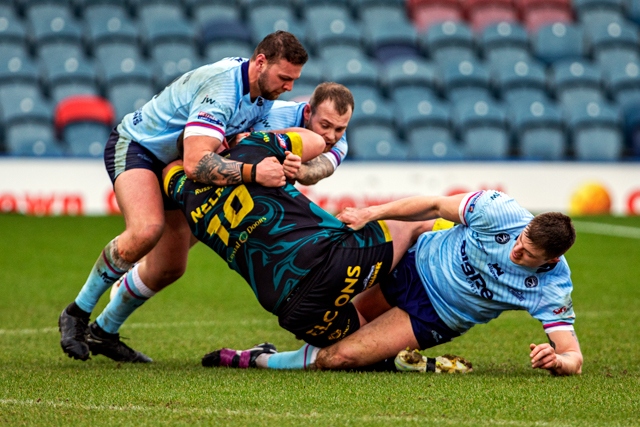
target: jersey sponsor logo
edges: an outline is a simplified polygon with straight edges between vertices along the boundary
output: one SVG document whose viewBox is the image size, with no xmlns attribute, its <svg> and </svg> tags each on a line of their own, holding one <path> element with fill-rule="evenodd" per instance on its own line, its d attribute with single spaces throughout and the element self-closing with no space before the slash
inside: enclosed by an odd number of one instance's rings
<svg viewBox="0 0 640 427">
<path fill-rule="evenodd" d="M 512 288 L 510 287 L 507 288 L 510 293 L 520 301 L 524 301 L 525 300 L 523 292 Z"/>
<path fill-rule="evenodd" d="M 535 276 L 530 276 L 526 278 L 525 277 L 524 283 L 527 288 L 533 288 L 538 286 L 539 282 L 538 278 Z"/>
<path fill-rule="evenodd" d="M 202 111 L 198 113 L 197 119 L 200 120 L 216 125 L 220 126 L 224 126 L 222 121 L 216 118 L 214 115 L 207 112 L 202 112 Z"/>
<path fill-rule="evenodd" d="M 363 283 L 363 287 L 362 291 L 368 288 L 374 284 L 377 278 L 377 276 L 382 265 L 382 262 L 379 262 L 372 266 L 368 275 L 364 280 Z"/>
<path fill-rule="evenodd" d="M 282 134 L 276 134 L 276 139 L 281 148 L 285 149 L 286 151 L 287 147 L 286 143 Z"/>
<path fill-rule="evenodd" d="M 486 282 L 480 273 L 478 273 L 475 269 L 469 262 L 468 257 L 466 254 L 466 238 L 462 243 L 460 251 L 462 258 L 463 263 L 461 265 L 462 271 L 467 277 L 467 282 L 473 286 L 473 290 L 483 297 L 492 301 L 493 297 L 493 292 L 487 288 Z"/>
<path fill-rule="evenodd" d="M 134 126 L 135 126 L 142 122 L 142 113 L 141 109 L 139 109 L 134 112 L 132 121 Z"/>
<path fill-rule="evenodd" d="M 504 274 L 504 271 L 500 268 L 498 263 L 489 263 L 488 265 L 489 269 L 492 274 L 496 279 L 503 274 Z"/>
<path fill-rule="evenodd" d="M 499 197 L 501 197 L 501 194 L 497 192 L 495 192 L 490 196 L 490 200 L 494 200 L 498 198 Z"/>
<path fill-rule="evenodd" d="M 214 187 L 211 186 L 206 186 L 208 187 L 199 188 L 195 190 L 194 194 L 197 195 L 205 192 Z"/>
<path fill-rule="evenodd" d="M 499 244 L 505 244 L 509 242 L 510 240 L 510 235 L 506 233 L 500 233 L 495 236 L 495 241 Z"/>
<path fill-rule="evenodd" d="M 212 105 L 216 103 L 216 100 L 208 97 L 208 95 L 207 93 L 201 103 L 201 104 L 205 104 L 206 103 Z"/>
<path fill-rule="evenodd" d="M 152 159 L 148 156 L 147 155 L 142 153 L 138 153 L 137 156 L 139 159 L 149 163 L 153 163 Z"/>
<path fill-rule="evenodd" d="M 559 308 L 553 310 L 553 312 L 555 315 L 559 315 L 566 312 L 568 309 L 568 307 L 567 306 L 563 306 Z"/>
<path fill-rule="evenodd" d="M 238 238 L 232 252 L 227 259 L 227 262 L 233 262 L 236 256 L 238 251 L 244 244 L 248 240 L 249 236 L 256 228 L 267 220 L 266 217 L 261 217 L 256 221 L 239 234 Z"/>
<path fill-rule="evenodd" d="M 258 107 L 262 107 L 264 103 L 264 101 L 262 97 L 258 97 L 256 101 L 256 103 Z"/>
</svg>

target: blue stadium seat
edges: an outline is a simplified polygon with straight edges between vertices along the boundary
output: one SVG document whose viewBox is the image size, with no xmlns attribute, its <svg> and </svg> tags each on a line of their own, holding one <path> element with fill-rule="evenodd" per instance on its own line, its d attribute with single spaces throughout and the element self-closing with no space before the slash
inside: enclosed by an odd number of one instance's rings
<svg viewBox="0 0 640 427">
<path fill-rule="evenodd" d="M 226 19 L 233 20 L 240 20 L 242 17 L 242 13 L 241 6 L 234 1 L 222 0 L 218 0 L 214 1 L 210 0 L 185 0 L 184 2 L 187 12 L 198 28 L 200 27 L 209 21 L 214 20 Z M 253 2 L 244 1 L 247 4 L 253 4 Z"/>
<path fill-rule="evenodd" d="M 282 30 L 290 32 L 296 36 L 302 42 L 305 38 L 306 28 L 305 21 L 299 21 L 293 10 L 287 6 L 277 5 L 267 5 L 247 9 L 248 20 L 253 39 L 253 44 L 257 45 L 264 37 L 273 32 L 278 30 Z"/>
<path fill-rule="evenodd" d="M 492 68 L 496 68 L 509 65 L 519 61 L 527 61 L 531 59 L 529 41 L 529 37 L 524 27 L 518 23 L 512 22 L 499 22 L 501 23 L 491 25 L 485 28 L 480 36 L 480 44 L 485 60 L 490 64 Z"/>
<path fill-rule="evenodd" d="M 459 146 L 455 141 L 454 131 L 451 122 L 450 105 L 434 97 L 422 97 L 418 92 L 413 99 L 406 98 L 400 102 L 396 102 L 397 120 L 399 130 L 404 136 L 407 142 L 411 158 L 427 160 L 462 159 L 462 152 Z"/>
<path fill-rule="evenodd" d="M 332 64 L 336 62 L 346 62 L 352 59 L 362 59 L 367 61 L 370 59 L 362 46 L 340 44 L 336 45 L 329 45 L 321 47 L 318 52 L 318 56 L 325 62 Z"/>
<path fill-rule="evenodd" d="M 204 53 L 204 62 L 209 63 L 213 63 L 228 57 L 238 57 L 249 58 L 253 55 L 254 47 L 252 43 L 244 42 L 240 41 L 226 40 L 227 41 L 210 42 L 207 46 Z"/>
<path fill-rule="evenodd" d="M 60 41 L 60 40 L 80 43 L 82 40 L 82 30 L 79 24 L 74 17 L 69 6 L 58 4 L 49 4 L 45 3 L 31 6 L 27 9 L 27 21 L 31 27 L 32 44 L 43 45 L 47 43 Z"/>
<path fill-rule="evenodd" d="M 579 21 L 587 28 L 592 28 L 592 27 L 613 22 L 622 22 L 624 19 L 624 7 L 623 0 L 572 0 L 573 8 Z"/>
<path fill-rule="evenodd" d="M 476 100 L 481 99 L 487 100 L 492 98 L 490 87 L 490 77 L 488 72 L 481 62 L 464 60 L 458 63 L 450 62 L 438 68 L 441 78 L 443 91 L 448 99 L 454 102 L 467 98 Z"/>
<path fill-rule="evenodd" d="M 501 98 L 509 104 L 519 100 L 533 101 L 536 100 L 543 100 L 547 98 L 547 80 L 545 67 L 534 59 L 528 61 L 524 60 L 500 67 L 494 69 L 492 73 L 492 80 L 495 87 Z"/>
<path fill-rule="evenodd" d="M 565 157 L 567 148 L 567 140 L 561 111 L 551 101 L 516 102 L 510 105 L 511 126 L 516 140 L 521 158 L 531 160 L 560 160 Z"/>
<path fill-rule="evenodd" d="M 401 133 L 408 141 L 410 136 L 417 128 L 429 128 L 435 131 L 438 129 L 450 129 L 450 105 L 446 102 L 434 96 L 429 92 L 413 89 L 413 91 L 406 91 L 402 93 L 403 97 L 394 97 L 395 110 L 396 114 L 396 122 Z"/>
<path fill-rule="evenodd" d="M 420 49 L 418 41 L 418 33 L 410 22 L 406 19 L 396 21 L 390 20 L 383 23 L 379 22 L 371 22 L 365 23 L 363 31 L 364 42 L 372 56 L 382 63 L 386 63 L 398 58 L 415 58 L 420 56 Z"/>
<path fill-rule="evenodd" d="M 309 84 L 315 86 L 319 84 L 324 81 L 323 66 L 322 62 L 318 59 L 314 57 L 310 57 L 303 67 L 303 70 L 299 78 L 295 81 L 295 85 L 301 84 Z"/>
<path fill-rule="evenodd" d="M 575 25 L 569 25 L 562 23 L 556 23 L 539 28 L 533 38 L 532 43 L 533 52 L 537 58 L 548 64 L 552 64 L 556 61 L 565 59 L 567 60 L 582 59 L 587 54 L 584 38 L 584 33 L 582 27 Z"/>
<path fill-rule="evenodd" d="M 151 49 L 151 58 L 155 68 L 154 72 L 157 83 L 161 86 L 165 86 L 173 81 L 173 80 L 187 72 L 200 66 L 204 63 L 197 52 L 195 44 L 191 42 L 179 42 L 166 42 L 153 45 Z"/>
<path fill-rule="evenodd" d="M 114 82 L 108 86 L 106 92 L 107 96 L 114 108 L 115 114 L 115 122 L 119 123 L 125 115 L 133 112 L 139 109 L 155 95 L 157 91 L 151 80 L 146 81 L 144 80 L 125 79 Z"/>
<path fill-rule="evenodd" d="M 365 58 L 354 58 L 346 60 L 342 58 L 325 58 L 324 65 L 324 74 L 327 80 L 340 83 L 350 88 L 354 86 L 365 86 L 377 89 L 378 87 L 379 75 L 378 64 Z"/>
<path fill-rule="evenodd" d="M 101 123 L 93 122 L 80 122 L 67 125 L 62 132 L 62 139 L 67 148 L 69 155 L 77 157 L 94 157 L 101 158 L 104 152 L 104 148 L 111 131 L 111 127 Z"/>
<path fill-rule="evenodd" d="M 50 96 L 54 104 L 71 95 L 83 94 L 98 95 L 100 92 L 98 81 L 98 77 L 94 63 L 83 58 L 70 57 L 65 59 L 64 62 L 61 61 L 44 64 L 46 85 L 49 90 Z"/>
<path fill-rule="evenodd" d="M 7 154 L 11 156 L 22 157 L 60 157 L 65 155 L 64 149 L 56 140 L 52 124 L 46 123 L 28 122 L 30 123 L 18 123 L 5 127 L 5 138 Z"/>
<path fill-rule="evenodd" d="M 453 118 L 455 126 L 462 142 L 462 148 L 466 159 L 505 159 L 509 154 L 509 134 L 507 126 L 505 109 L 492 101 L 482 100 L 466 99 L 455 104 Z"/>
<path fill-rule="evenodd" d="M 131 41 L 111 41 L 109 42 L 104 42 L 95 47 L 94 54 L 99 63 L 108 68 L 111 69 L 122 66 L 129 68 L 131 67 L 126 65 L 132 61 L 135 63 L 141 63 L 145 62 L 139 43 Z"/>
<path fill-rule="evenodd" d="M 408 148 L 399 141 L 394 128 L 390 125 L 380 124 L 374 124 L 362 126 L 354 126 L 350 124 L 348 134 L 350 153 L 350 157 L 360 160 L 378 161 L 395 160 L 406 160 L 408 156 Z"/>
<path fill-rule="evenodd" d="M 551 83 L 554 88 L 556 97 L 565 110 L 572 109 L 574 105 L 583 105 L 589 102 L 600 102 L 604 100 L 605 96 L 602 83 L 602 73 L 600 69 L 586 60 L 574 60 L 572 61 L 560 61 L 554 64 L 551 68 Z"/>
<path fill-rule="evenodd" d="M 350 123 L 350 130 L 352 125 L 359 126 L 371 124 L 384 124 L 390 126 L 394 126 L 394 115 L 392 106 L 385 99 L 373 92 L 368 93 L 360 92 L 356 90 L 354 94 L 355 105 L 352 117 Z"/>
<path fill-rule="evenodd" d="M 122 42 L 137 43 L 140 36 L 138 29 L 130 18 L 126 10 L 123 6 L 104 4 L 92 4 L 86 8 L 84 17 L 85 23 L 85 33 L 87 41 L 93 49 L 100 44 L 107 42 Z"/>
<path fill-rule="evenodd" d="M 608 91 L 612 98 L 624 109 L 632 105 L 640 102 L 640 61 L 637 60 L 619 64 L 615 67 L 611 66 L 605 74 L 605 83 Z"/>
<path fill-rule="evenodd" d="M 571 140 L 575 157 L 580 160 L 603 161 L 611 161 L 620 159 L 624 148 L 620 114 L 617 107 L 604 103 L 591 102 L 585 105 L 579 105 L 569 112 L 568 124 L 571 132 Z"/>
<path fill-rule="evenodd" d="M 0 5 L 0 44 L 13 44 L 24 45 L 27 39 L 27 32 L 23 24 L 10 5 Z"/>
<path fill-rule="evenodd" d="M 41 75 L 40 70 L 36 64 L 31 60 L 26 51 L 20 47 L 14 46 L 5 46 L 0 46 L 0 85 L 11 84 L 16 81 L 25 82 L 36 84 L 41 80 Z"/>
<path fill-rule="evenodd" d="M 596 26 L 588 32 L 590 44 L 593 54 L 594 59 L 605 68 L 612 66 L 611 64 L 617 64 L 640 59 L 640 38 L 638 34 L 638 30 L 635 25 L 614 22 L 601 26 Z"/>
<path fill-rule="evenodd" d="M 307 21 L 307 31 L 306 38 L 310 46 L 317 52 L 328 46 L 338 46 L 342 45 L 360 47 L 362 42 L 362 32 L 358 24 L 351 17 L 343 18 L 329 17 L 325 19 L 321 15 Z"/>
<path fill-rule="evenodd" d="M 140 22 L 145 26 L 149 26 L 149 24 L 155 21 L 187 21 L 186 10 L 179 2 L 169 0 L 165 1 L 151 0 L 136 0 L 135 6 L 137 15 Z"/>
<path fill-rule="evenodd" d="M 400 2 L 396 1 L 381 1 L 376 4 L 370 4 L 356 10 L 358 16 L 363 25 L 371 25 L 374 23 L 381 23 L 382 26 L 386 22 L 399 22 L 408 20 L 406 6 Z"/>
<path fill-rule="evenodd" d="M 472 32 L 469 26 L 462 22 L 446 21 L 444 22 L 431 25 L 427 31 L 421 35 L 421 41 L 424 50 L 428 52 L 429 56 L 440 65 L 444 65 L 448 62 L 458 63 L 465 60 L 476 60 L 476 55 L 474 37 Z"/>
<path fill-rule="evenodd" d="M 301 14 L 306 21 L 316 20 L 329 21 L 340 19 L 347 21 L 352 17 L 350 8 L 346 2 L 328 2 L 324 1 L 318 2 L 309 2 L 303 0 L 299 5 Z"/>
<path fill-rule="evenodd" d="M 438 93 L 435 65 L 423 59 L 410 59 L 400 58 L 387 63 L 381 72 L 381 82 L 386 92 L 390 97 L 398 88 L 409 88 L 409 91 L 418 88 L 424 88 L 428 89 L 434 94 Z"/>
</svg>

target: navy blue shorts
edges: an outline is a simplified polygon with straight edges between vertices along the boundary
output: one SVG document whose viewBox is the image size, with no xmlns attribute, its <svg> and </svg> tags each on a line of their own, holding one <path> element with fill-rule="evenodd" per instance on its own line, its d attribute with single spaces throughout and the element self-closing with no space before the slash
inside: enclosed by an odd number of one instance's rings
<svg viewBox="0 0 640 427">
<path fill-rule="evenodd" d="M 393 271 L 380 282 L 381 290 L 388 303 L 392 306 L 397 306 L 409 314 L 413 331 L 421 349 L 427 349 L 450 341 L 461 334 L 450 329 L 439 317 L 431 302 L 417 271 L 415 263 L 415 251 L 409 251 L 402 259 Z"/>
<path fill-rule="evenodd" d="M 106 168 L 113 185 L 118 175 L 125 171 L 135 169 L 146 169 L 152 171 L 158 179 L 159 189 L 163 197 L 164 210 L 174 210 L 179 209 L 179 205 L 175 202 L 167 197 L 162 189 L 162 171 L 166 164 L 158 159 L 154 154 L 137 142 L 123 138 L 121 139 L 119 134 L 114 127 L 110 135 L 104 150 L 104 160 Z"/>
</svg>

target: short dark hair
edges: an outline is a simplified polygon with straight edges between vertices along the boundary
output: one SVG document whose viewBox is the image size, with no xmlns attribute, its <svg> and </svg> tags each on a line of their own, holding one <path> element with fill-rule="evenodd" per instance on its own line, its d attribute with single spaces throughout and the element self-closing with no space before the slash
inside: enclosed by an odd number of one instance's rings
<svg viewBox="0 0 640 427">
<path fill-rule="evenodd" d="M 343 115 L 347 113 L 350 106 L 352 113 L 354 109 L 354 99 L 352 94 L 348 88 L 341 84 L 333 82 L 323 82 L 316 87 L 310 98 L 309 103 L 312 112 L 315 112 L 316 107 L 327 100 L 333 101 L 335 110 L 339 115 Z"/>
<path fill-rule="evenodd" d="M 559 212 L 549 212 L 535 216 L 528 225 L 526 231 L 526 235 L 535 247 L 544 250 L 547 257 L 552 258 L 559 257 L 568 251 L 574 243 L 576 238 L 576 233 L 570 217 Z"/>
<path fill-rule="evenodd" d="M 258 54 L 263 54 L 269 64 L 274 63 L 282 59 L 294 65 L 304 65 L 308 59 L 308 54 L 303 46 L 297 38 L 292 34 L 288 32 L 279 30 L 266 36 L 257 46 L 250 60 L 255 60 Z"/>
</svg>

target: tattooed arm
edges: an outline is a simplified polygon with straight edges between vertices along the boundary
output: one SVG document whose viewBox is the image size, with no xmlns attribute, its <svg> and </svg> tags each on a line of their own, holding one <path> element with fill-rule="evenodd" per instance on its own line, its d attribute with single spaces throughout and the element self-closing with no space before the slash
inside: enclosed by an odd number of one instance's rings
<svg viewBox="0 0 640 427">
<path fill-rule="evenodd" d="M 238 162 L 224 158 L 215 153 L 222 143 L 219 139 L 206 136 L 189 136 L 184 141 L 184 167 L 187 177 L 205 184 L 224 185 L 231 185 L 243 182 L 251 182 L 251 170 L 253 165 L 245 164 Z M 255 181 L 263 186 L 278 187 L 285 184 L 285 179 L 283 167 L 274 156 L 262 160 L 256 165 Z"/>
<path fill-rule="evenodd" d="M 549 343 L 539 344 L 530 344 L 530 356 L 532 368 L 537 368 L 549 370 L 552 374 L 559 375 L 565 375 L 580 374 L 583 361 L 583 358 L 575 331 L 560 330 L 552 332 L 548 334 Z"/>
<path fill-rule="evenodd" d="M 330 160 L 325 156 L 321 155 L 307 162 L 302 164 L 295 178 L 299 182 L 304 185 L 312 185 L 327 177 L 332 175 L 334 172 L 334 167 Z"/>
</svg>

